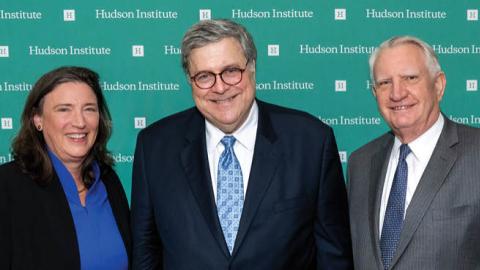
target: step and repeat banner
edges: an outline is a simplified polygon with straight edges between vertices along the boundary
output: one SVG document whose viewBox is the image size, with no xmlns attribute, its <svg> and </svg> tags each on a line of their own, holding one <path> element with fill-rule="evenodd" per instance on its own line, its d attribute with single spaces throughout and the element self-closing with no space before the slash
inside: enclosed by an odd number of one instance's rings
<svg viewBox="0 0 480 270">
<path fill-rule="evenodd" d="M 325 1 L 315 0 L 293 1 L 192 1 L 65 1 L 3 0 L 0 5 L 0 163 L 11 161 L 10 144 L 19 128 L 19 120 L 26 97 L 36 80 L 46 72 L 63 65 L 77 65 L 91 68 L 100 74 L 102 87 L 113 117 L 113 135 L 108 145 L 116 161 L 116 168 L 128 195 L 131 188 L 131 170 L 137 133 L 146 126 L 161 118 L 192 106 L 191 91 L 180 65 L 180 44 L 184 33 L 193 23 L 210 18 L 230 18 L 246 26 L 253 36 L 258 50 L 257 71 L 257 97 L 265 101 L 307 111 L 334 128 L 344 169 L 349 153 L 388 130 L 376 107 L 369 79 L 368 56 L 383 40 L 395 35 L 414 35 L 430 43 L 438 54 L 443 69 L 447 76 L 447 89 L 441 105 L 444 113 L 455 121 L 480 127 L 478 81 L 480 77 L 480 23 L 478 19 L 479 1 L 378 1 Z"/>
</svg>

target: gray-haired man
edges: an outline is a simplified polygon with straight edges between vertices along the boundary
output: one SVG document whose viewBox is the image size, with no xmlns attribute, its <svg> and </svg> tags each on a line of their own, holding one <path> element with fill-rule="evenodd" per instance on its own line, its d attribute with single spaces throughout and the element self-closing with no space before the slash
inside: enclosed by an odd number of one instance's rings
<svg viewBox="0 0 480 270">
<path fill-rule="evenodd" d="M 381 114 L 392 130 L 351 154 L 348 167 L 350 215 L 355 269 L 436 269 L 480 269 L 480 151 L 480 133 L 478 129 L 454 123 L 441 114 L 439 105 L 444 93 L 446 80 L 433 49 L 427 44 L 415 37 L 404 36 L 392 38 L 382 43 L 379 48 L 370 58 L 371 75 L 374 87 L 373 91 Z"/>
</svg>

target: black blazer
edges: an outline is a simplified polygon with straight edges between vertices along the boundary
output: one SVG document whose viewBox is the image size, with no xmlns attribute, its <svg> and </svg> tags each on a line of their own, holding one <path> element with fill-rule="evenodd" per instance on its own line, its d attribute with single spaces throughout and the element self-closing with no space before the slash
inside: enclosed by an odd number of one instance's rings
<svg viewBox="0 0 480 270">
<path fill-rule="evenodd" d="M 30 270 L 34 269 L 43 270 L 73 270 L 80 269 L 80 259 L 78 245 L 73 220 L 65 193 L 56 174 L 47 186 L 40 186 L 27 175 L 21 172 L 20 168 L 14 161 L 0 166 L 0 270 Z M 116 173 L 110 168 L 102 168 L 102 174 L 101 178 L 106 188 L 110 204 L 119 230 L 128 254 L 130 259 L 129 213 L 128 203 L 122 186 Z"/>
<path fill-rule="evenodd" d="M 253 159 L 241 220 L 233 253 L 229 254 L 218 218 L 209 170 L 205 136 L 205 120 L 198 110 L 193 108 L 166 118 L 141 131 L 138 138 L 134 162 L 132 197 L 133 269 L 215 270 L 220 269 L 243 270 L 267 270 L 352 269 L 352 263 L 346 191 L 339 156 L 332 129 L 314 117 L 305 113 L 257 101 L 259 112 L 258 126 Z"/>
</svg>

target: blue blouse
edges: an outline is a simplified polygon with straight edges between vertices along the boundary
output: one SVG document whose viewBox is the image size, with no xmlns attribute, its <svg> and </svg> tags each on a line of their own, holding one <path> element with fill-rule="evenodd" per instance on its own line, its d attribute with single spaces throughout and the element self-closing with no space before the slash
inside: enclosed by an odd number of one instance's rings
<svg viewBox="0 0 480 270">
<path fill-rule="evenodd" d="M 128 269 L 128 259 L 124 243 L 122 239 L 115 220 L 107 195 L 106 189 L 103 183 L 100 179 L 100 170 L 96 161 L 93 166 L 95 181 L 88 191 L 85 201 L 85 207 L 82 206 L 80 200 L 76 185 L 72 176 L 61 161 L 57 158 L 53 152 L 49 151 L 49 155 L 67 198 L 74 222 L 79 249 L 81 266 L 81 270 L 120 269 Z"/>
</svg>

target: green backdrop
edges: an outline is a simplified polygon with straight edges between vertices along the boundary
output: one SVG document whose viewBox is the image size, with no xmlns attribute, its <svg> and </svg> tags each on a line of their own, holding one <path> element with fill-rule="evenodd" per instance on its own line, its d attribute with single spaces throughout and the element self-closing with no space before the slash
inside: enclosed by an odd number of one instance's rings
<svg viewBox="0 0 480 270">
<path fill-rule="evenodd" d="M 258 50 L 257 73 L 257 96 L 264 101 L 304 110 L 320 118 L 334 128 L 344 168 L 349 154 L 354 150 L 389 129 L 378 113 L 370 88 L 367 59 L 370 53 L 380 42 L 394 35 L 408 34 L 417 36 L 431 44 L 439 55 L 441 64 L 447 75 L 447 88 L 442 105 L 443 112 L 452 120 L 480 127 L 478 80 L 480 76 L 480 31 L 478 17 L 479 1 L 378 1 L 323 1 L 315 0 L 293 1 L 191 1 L 64 1 L 2 0 L 0 7 L 0 163 L 11 161 L 10 144 L 19 127 L 19 119 L 26 96 L 34 83 L 45 72 L 62 65 L 79 65 L 88 67 L 100 73 L 103 90 L 112 113 L 114 130 L 109 146 L 116 160 L 116 168 L 129 195 L 131 186 L 131 172 L 136 136 L 140 129 L 158 119 L 192 106 L 191 93 L 180 65 L 180 41 L 187 28 L 201 19 L 216 18 L 230 18 L 246 26 L 254 37 Z"/>
</svg>

